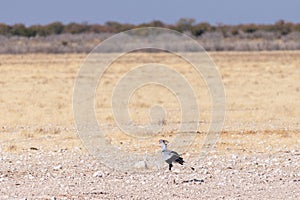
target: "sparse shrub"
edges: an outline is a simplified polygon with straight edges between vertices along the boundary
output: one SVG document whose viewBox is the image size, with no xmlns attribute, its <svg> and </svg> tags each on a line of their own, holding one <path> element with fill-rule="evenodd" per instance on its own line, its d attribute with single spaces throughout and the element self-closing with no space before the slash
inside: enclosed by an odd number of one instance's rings
<svg viewBox="0 0 300 200">
<path fill-rule="evenodd" d="M 63 32 L 64 26 L 61 22 L 55 22 L 50 24 L 49 24 L 45 26 L 45 31 L 47 34 L 48 35 L 57 34 L 61 34 Z M 85 29 L 81 27 L 81 29 L 80 31 L 86 30 Z"/>
<path fill-rule="evenodd" d="M 206 32 L 211 31 L 211 27 L 210 24 L 206 23 L 200 23 L 196 25 L 191 28 L 191 33 L 195 36 L 197 37 L 201 35 Z"/>
<path fill-rule="evenodd" d="M 180 32 L 184 32 L 191 31 L 191 29 L 195 22 L 195 20 L 191 18 L 180 18 L 177 22 L 175 28 L 176 30 Z"/>
<path fill-rule="evenodd" d="M 247 24 L 249 25 L 244 25 L 242 26 L 242 30 L 246 33 L 253 33 L 257 31 L 258 29 L 257 25 L 253 24 Z"/>
<path fill-rule="evenodd" d="M 9 35 L 11 27 L 5 24 L 1 23 L 0 24 L 0 35 Z"/>
<path fill-rule="evenodd" d="M 283 20 L 280 20 L 278 21 L 273 25 L 271 30 L 281 33 L 282 35 L 286 35 L 291 32 L 292 32 L 293 26 L 293 24 L 291 23 L 287 23 Z"/>
<path fill-rule="evenodd" d="M 82 24 L 74 23 L 70 23 L 64 27 L 63 32 L 64 33 L 78 34 L 83 33 L 88 31 L 89 29 L 88 25 L 84 23 Z"/>
<path fill-rule="evenodd" d="M 162 22 L 158 20 L 155 20 L 149 23 L 150 28 L 151 27 L 165 27 L 165 24 Z"/>
<path fill-rule="evenodd" d="M 300 32 L 300 23 L 298 24 L 296 24 L 295 27 L 295 31 L 296 31 Z"/>
<path fill-rule="evenodd" d="M 10 30 L 10 34 L 12 35 L 21 36 L 27 36 L 27 34 L 28 30 L 26 28 L 24 24 L 15 24 L 15 26 L 14 24 Z"/>
</svg>

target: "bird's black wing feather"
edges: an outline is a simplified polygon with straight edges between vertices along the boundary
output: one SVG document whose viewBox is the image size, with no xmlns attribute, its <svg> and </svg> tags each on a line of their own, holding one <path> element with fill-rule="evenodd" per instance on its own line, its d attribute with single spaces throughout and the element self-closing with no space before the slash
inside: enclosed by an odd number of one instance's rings
<svg viewBox="0 0 300 200">
<path fill-rule="evenodd" d="M 183 165 L 184 161 L 182 157 L 176 152 L 175 151 L 171 151 L 172 154 L 178 158 L 175 159 L 175 163 L 176 162 L 180 164 Z"/>
</svg>

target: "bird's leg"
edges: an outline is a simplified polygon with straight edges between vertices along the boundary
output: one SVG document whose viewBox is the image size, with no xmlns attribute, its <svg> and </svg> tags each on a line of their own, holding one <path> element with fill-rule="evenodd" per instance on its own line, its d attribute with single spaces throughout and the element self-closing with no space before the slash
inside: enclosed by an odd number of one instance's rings
<svg viewBox="0 0 300 200">
<path fill-rule="evenodd" d="M 171 172 L 171 168 L 174 166 L 171 164 L 169 164 L 169 169 Z"/>
</svg>

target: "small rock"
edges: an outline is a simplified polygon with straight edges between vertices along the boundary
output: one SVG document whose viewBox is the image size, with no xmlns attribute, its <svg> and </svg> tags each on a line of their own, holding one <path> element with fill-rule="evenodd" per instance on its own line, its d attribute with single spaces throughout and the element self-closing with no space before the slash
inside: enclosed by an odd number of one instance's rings
<svg viewBox="0 0 300 200">
<path fill-rule="evenodd" d="M 60 149 L 56 152 L 61 153 L 62 153 L 67 151 L 67 148 L 63 148 L 65 149 Z"/>
<path fill-rule="evenodd" d="M 96 171 L 93 175 L 93 177 L 102 177 L 102 172 L 100 171 Z"/>
<path fill-rule="evenodd" d="M 191 182 L 198 183 L 202 183 L 205 181 L 203 179 L 199 179 L 193 178 L 195 179 L 186 180 L 181 183 L 187 183 Z"/>
<path fill-rule="evenodd" d="M 54 168 L 52 169 L 57 171 L 62 169 L 62 165 L 58 165 L 54 167 Z"/>
</svg>

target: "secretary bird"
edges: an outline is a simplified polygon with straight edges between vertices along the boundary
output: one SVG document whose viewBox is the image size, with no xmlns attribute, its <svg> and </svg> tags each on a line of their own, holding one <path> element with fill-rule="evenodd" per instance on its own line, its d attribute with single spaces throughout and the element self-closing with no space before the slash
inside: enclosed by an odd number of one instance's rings
<svg viewBox="0 0 300 200">
<path fill-rule="evenodd" d="M 162 156 L 163 160 L 169 164 L 169 170 L 171 171 L 173 164 L 172 163 L 176 162 L 182 165 L 185 161 L 183 159 L 177 152 L 173 151 L 167 149 L 167 145 L 168 141 L 166 140 L 160 139 L 159 142 L 161 144 L 162 152 Z M 191 167 L 192 170 L 195 170 L 193 169 L 195 168 Z"/>
</svg>

